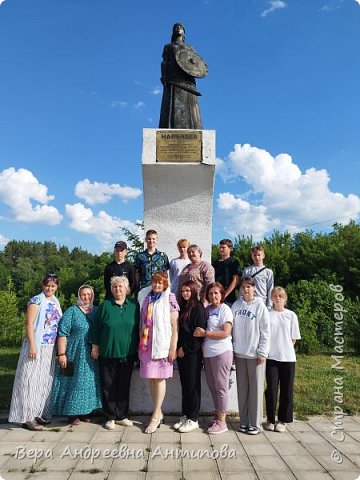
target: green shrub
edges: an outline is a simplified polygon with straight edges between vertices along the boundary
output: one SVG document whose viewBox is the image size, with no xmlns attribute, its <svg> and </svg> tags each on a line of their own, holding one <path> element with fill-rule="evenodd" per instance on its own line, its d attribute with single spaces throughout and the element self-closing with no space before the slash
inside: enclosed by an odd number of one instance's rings
<svg viewBox="0 0 360 480">
<path fill-rule="evenodd" d="M 13 346 L 20 345 L 24 336 L 25 331 L 24 320 L 19 317 L 16 296 L 12 289 L 12 283 L 9 278 L 6 290 L 0 291 L 0 346 Z"/>
<path fill-rule="evenodd" d="M 301 280 L 296 284 L 288 285 L 287 290 L 289 298 L 288 307 L 298 315 L 301 335 L 302 339 L 297 344 L 297 349 L 299 353 L 315 353 L 321 351 L 333 351 L 335 344 L 334 336 L 335 332 L 335 304 L 340 304 L 344 311 L 342 322 L 339 326 L 340 334 L 343 332 L 344 342 L 344 351 L 354 350 L 359 352 L 360 348 L 360 342 L 359 338 L 360 328 L 359 322 L 360 314 L 360 307 L 359 302 L 352 301 L 341 292 L 342 299 L 340 303 L 336 297 L 336 293 L 327 282 L 317 279 L 309 281 L 305 280 Z"/>
</svg>

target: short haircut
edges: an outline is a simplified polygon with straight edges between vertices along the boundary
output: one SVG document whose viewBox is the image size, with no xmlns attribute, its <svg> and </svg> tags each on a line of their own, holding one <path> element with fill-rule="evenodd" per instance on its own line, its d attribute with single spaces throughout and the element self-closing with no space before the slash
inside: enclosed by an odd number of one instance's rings
<svg viewBox="0 0 360 480">
<path fill-rule="evenodd" d="M 147 237 L 151 235 L 155 235 L 158 236 L 158 235 L 157 231 L 153 230 L 154 229 L 150 229 L 148 230 L 147 231 L 145 237 Z"/>
<path fill-rule="evenodd" d="M 44 286 L 48 284 L 49 282 L 53 282 L 57 285 L 59 285 L 58 275 L 49 273 L 45 275 L 42 281 L 42 285 Z"/>
<path fill-rule="evenodd" d="M 130 293 L 130 289 L 129 282 L 128 278 L 124 276 L 115 276 L 111 278 L 110 283 L 111 288 L 112 290 L 113 286 L 120 284 L 123 284 L 125 287 L 127 295 L 128 294 Z"/>
<path fill-rule="evenodd" d="M 252 253 L 260 251 L 264 252 L 264 248 L 260 245 L 256 245 L 252 247 L 251 248 L 251 253 Z"/>
<path fill-rule="evenodd" d="M 240 289 L 244 283 L 248 284 L 254 287 L 256 286 L 255 280 L 251 277 L 249 276 L 245 276 L 240 279 Z"/>
<path fill-rule="evenodd" d="M 187 248 L 189 247 L 190 243 L 187 239 L 180 239 L 177 243 L 177 247 L 179 247 L 183 245 Z"/>
<path fill-rule="evenodd" d="M 212 288 L 218 288 L 221 294 L 221 303 L 224 303 L 225 297 L 225 290 L 222 284 L 218 282 L 213 282 L 208 285 L 206 289 L 206 293 L 205 297 L 208 302 L 210 303 L 209 297 L 209 293 Z"/>
<path fill-rule="evenodd" d="M 197 245 L 195 244 L 191 244 L 193 245 L 190 245 L 187 249 L 188 254 L 190 251 L 195 250 L 199 252 L 201 258 L 202 254 L 202 252 L 201 248 Z"/>
<path fill-rule="evenodd" d="M 232 249 L 233 249 L 233 242 L 229 239 L 222 239 L 219 243 L 219 245 L 225 245 Z"/>
<path fill-rule="evenodd" d="M 272 298 L 274 294 L 279 293 L 277 294 L 281 294 L 285 301 L 284 304 L 288 303 L 287 302 L 288 296 L 286 291 L 283 287 L 277 286 L 273 288 L 271 292 L 271 298 Z"/>
<path fill-rule="evenodd" d="M 169 280 L 168 276 L 166 272 L 159 271 L 155 273 L 154 273 L 151 278 L 151 282 L 156 281 L 161 281 L 164 285 L 164 290 L 166 290 L 169 286 Z"/>
</svg>

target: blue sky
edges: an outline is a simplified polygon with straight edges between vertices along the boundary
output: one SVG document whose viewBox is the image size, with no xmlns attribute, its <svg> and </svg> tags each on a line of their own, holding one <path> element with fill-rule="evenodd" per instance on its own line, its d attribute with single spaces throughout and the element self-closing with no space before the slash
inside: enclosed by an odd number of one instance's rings
<svg viewBox="0 0 360 480">
<path fill-rule="evenodd" d="M 141 170 L 142 128 L 157 128 L 161 101 L 160 65 L 163 45 L 169 42 L 173 23 L 180 21 L 186 26 L 186 39 L 208 63 L 209 75 L 197 82 L 201 92 L 200 105 L 204 128 L 216 130 L 217 172 L 215 181 L 213 241 L 244 234 L 259 239 L 275 230 L 296 232 L 305 228 L 326 231 L 336 221 L 346 223 L 352 218 L 358 221 L 360 212 L 360 152 L 359 131 L 360 79 L 359 56 L 360 34 L 360 5 L 358 0 L 184 0 L 180 2 L 169 0 L 0 0 L 0 247 L 12 240 L 55 241 L 58 245 L 78 246 L 96 253 L 112 249 L 114 241 L 121 239 L 121 226 L 136 230 L 135 222 L 143 218 L 143 203 Z"/>
</svg>

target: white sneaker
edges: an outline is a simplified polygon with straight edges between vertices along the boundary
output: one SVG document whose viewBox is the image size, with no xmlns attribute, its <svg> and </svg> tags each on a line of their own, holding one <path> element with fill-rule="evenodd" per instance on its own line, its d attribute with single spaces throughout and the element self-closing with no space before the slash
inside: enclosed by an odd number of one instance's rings
<svg viewBox="0 0 360 480">
<path fill-rule="evenodd" d="M 282 433 L 286 431 L 286 424 L 284 422 L 280 422 L 280 421 L 276 423 L 275 430 L 276 432 L 280 432 Z"/>
<path fill-rule="evenodd" d="M 273 431 L 275 430 L 275 426 L 274 424 L 270 422 L 266 422 L 263 426 L 264 430 L 269 431 Z"/>
<path fill-rule="evenodd" d="M 115 420 L 115 423 L 119 425 L 127 427 L 131 427 L 133 426 L 133 422 L 127 418 L 126 418 L 119 420 Z"/>
<path fill-rule="evenodd" d="M 180 417 L 177 422 L 173 425 L 173 428 L 176 430 L 178 430 L 187 419 L 187 416 L 185 415 L 181 417 Z"/>
<path fill-rule="evenodd" d="M 110 430 L 114 430 L 115 428 L 115 420 L 108 420 L 105 424 L 105 429 Z"/>
<path fill-rule="evenodd" d="M 199 426 L 198 421 L 192 421 L 191 419 L 187 419 L 186 421 L 182 423 L 182 424 L 178 429 L 179 432 L 181 433 L 185 433 L 190 432 L 199 428 Z"/>
</svg>

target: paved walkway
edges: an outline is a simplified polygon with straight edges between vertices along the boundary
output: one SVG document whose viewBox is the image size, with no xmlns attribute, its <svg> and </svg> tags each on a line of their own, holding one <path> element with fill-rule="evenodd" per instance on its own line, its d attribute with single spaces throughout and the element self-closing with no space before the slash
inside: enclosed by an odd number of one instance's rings
<svg viewBox="0 0 360 480">
<path fill-rule="evenodd" d="M 237 418 L 228 418 L 229 431 L 220 435 L 207 435 L 205 428 L 186 434 L 177 433 L 170 428 L 176 417 L 166 417 L 166 425 L 162 425 L 154 435 L 143 434 L 144 426 L 150 417 L 134 416 L 135 425 L 130 428 L 116 426 L 116 431 L 106 431 L 99 422 L 72 427 L 56 419 L 46 431 L 33 432 L 4 423 L 0 425 L 0 477 L 6 480 L 35 479 L 45 478 L 53 480 L 151 480 L 209 480 L 213 479 L 270 480 L 322 480 L 329 479 L 354 480 L 360 478 L 360 417 L 346 417 L 335 427 L 334 420 L 323 417 L 313 417 L 306 421 L 297 421 L 290 425 L 286 433 L 265 432 L 254 437 L 238 432 L 239 423 Z M 201 418 L 201 425 L 206 424 L 208 418 Z M 39 459 L 33 459 L 35 452 Z"/>
</svg>

